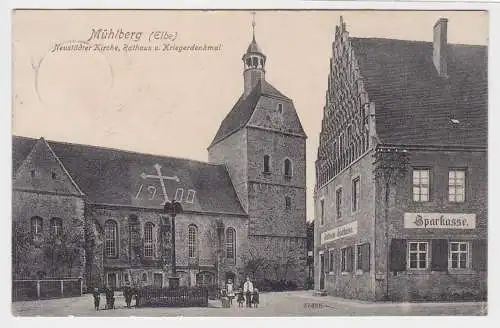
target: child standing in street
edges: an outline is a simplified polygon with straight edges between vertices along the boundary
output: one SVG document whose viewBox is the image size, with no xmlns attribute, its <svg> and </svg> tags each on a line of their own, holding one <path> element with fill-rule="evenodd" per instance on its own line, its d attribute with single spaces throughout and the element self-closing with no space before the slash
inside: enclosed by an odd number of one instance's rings
<svg viewBox="0 0 500 328">
<path fill-rule="evenodd" d="M 254 288 L 252 295 L 252 301 L 253 307 L 257 308 L 259 303 L 259 296 L 258 289 L 256 288 Z"/>
<path fill-rule="evenodd" d="M 93 292 L 94 304 L 96 312 L 98 309 L 99 311 L 100 299 L 100 293 L 98 288 L 96 287 Z"/>
</svg>

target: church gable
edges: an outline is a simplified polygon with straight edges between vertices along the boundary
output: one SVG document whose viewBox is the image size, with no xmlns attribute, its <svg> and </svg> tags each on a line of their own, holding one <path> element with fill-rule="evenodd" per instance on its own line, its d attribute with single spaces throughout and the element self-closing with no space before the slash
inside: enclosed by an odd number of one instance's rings
<svg viewBox="0 0 500 328">
<path fill-rule="evenodd" d="M 82 193 L 53 151 L 44 139 L 40 138 L 34 145 L 31 151 L 17 169 L 13 179 L 13 188 L 32 191 L 56 193 L 59 194 L 66 194 L 78 196 L 82 196 Z"/>
</svg>

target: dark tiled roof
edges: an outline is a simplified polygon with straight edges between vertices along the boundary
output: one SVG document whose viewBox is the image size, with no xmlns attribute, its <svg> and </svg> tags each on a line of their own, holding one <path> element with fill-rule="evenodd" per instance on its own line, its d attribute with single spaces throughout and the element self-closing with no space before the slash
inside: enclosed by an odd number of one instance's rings
<svg viewBox="0 0 500 328">
<path fill-rule="evenodd" d="M 246 53 L 258 53 L 263 55 L 263 53 L 259 47 L 255 40 L 255 38 L 254 37 L 252 41 L 249 45 Z"/>
<path fill-rule="evenodd" d="M 158 179 L 144 179 L 140 177 L 141 173 L 152 175 L 157 174 L 154 165 L 160 163 L 163 176 L 178 176 L 180 181 L 165 181 L 168 198 L 173 199 L 177 188 L 184 188 L 184 200 L 188 189 L 195 190 L 194 204 L 182 202 L 183 209 L 203 212 L 218 213 L 228 213 L 245 215 L 226 169 L 224 165 L 216 165 L 192 160 L 138 153 L 94 146 L 48 141 L 48 143 L 76 183 L 84 193 L 87 201 L 91 203 L 161 208 L 162 194 L 161 186 Z M 16 170 L 38 139 L 13 136 L 13 169 Z M 147 185 L 153 185 L 156 189 L 156 200 L 147 200 L 143 201 L 135 199 L 139 186 L 144 183 L 143 194 L 147 199 L 151 194 L 147 193 Z"/>
<path fill-rule="evenodd" d="M 487 100 L 488 96 L 487 71 L 487 47 L 468 45 L 449 45 L 448 68 L 448 78 L 439 77 L 433 63 L 432 56 L 433 52 L 432 43 L 400 40 L 369 38 L 350 38 L 369 97 L 375 103 L 376 119 L 376 131 L 381 143 L 407 145 L 436 145 L 487 146 Z M 451 123 L 452 118 L 461 122 L 457 124 Z"/>
<path fill-rule="evenodd" d="M 262 95 L 268 95 L 289 100 L 289 98 L 284 95 L 268 82 L 264 80 L 260 80 L 254 87 L 247 97 L 243 94 L 240 97 L 229 113 L 222 122 L 213 140 L 209 147 L 210 147 L 228 136 L 236 132 L 245 126 L 246 126 L 252 115 L 261 96 Z"/>
</svg>

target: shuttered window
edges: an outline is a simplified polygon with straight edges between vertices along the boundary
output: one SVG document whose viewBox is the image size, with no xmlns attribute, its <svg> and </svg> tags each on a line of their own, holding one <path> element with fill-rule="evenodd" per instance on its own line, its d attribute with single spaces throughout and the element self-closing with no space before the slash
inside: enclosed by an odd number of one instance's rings
<svg viewBox="0 0 500 328">
<path fill-rule="evenodd" d="M 356 247 L 356 260 L 357 258 L 356 269 L 357 271 L 368 272 L 370 271 L 370 245 L 371 244 L 367 243 L 366 244 L 358 245 Z"/>
<path fill-rule="evenodd" d="M 428 260 L 429 256 L 428 252 L 429 248 L 428 242 L 413 241 L 408 243 L 408 255 L 409 259 L 408 261 L 409 269 L 426 269 L 428 266 Z"/>
<path fill-rule="evenodd" d="M 466 241 L 459 242 L 449 242 L 449 252 L 448 265 L 450 269 L 466 269 L 470 267 L 469 252 L 469 243 Z"/>
<path fill-rule="evenodd" d="M 342 272 L 352 272 L 353 270 L 354 258 L 353 247 L 348 247 L 341 249 L 341 264 Z"/>
</svg>

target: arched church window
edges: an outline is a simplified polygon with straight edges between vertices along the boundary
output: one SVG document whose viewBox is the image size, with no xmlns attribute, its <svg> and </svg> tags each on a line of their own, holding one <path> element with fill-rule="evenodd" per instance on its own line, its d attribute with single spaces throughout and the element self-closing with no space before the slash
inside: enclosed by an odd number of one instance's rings
<svg viewBox="0 0 500 328">
<path fill-rule="evenodd" d="M 264 157 L 264 161 L 263 166 L 264 164 L 264 171 L 262 172 L 266 173 L 270 173 L 270 157 L 269 155 L 265 155 Z"/>
<path fill-rule="evenodd" d="M 283 112 L 283 105 L 282 103 L 278 103 L 277 108 L 279 113 L 282 114 Z"/>
<path fill-rule="evenodd" d="M 197 231 L 197 227 L 194 225 L 189 225 L 188 230 L 188 254 L 189 258 L 197 258 L 197 246 L 198 240 Z"/>
<path fill-rule="evenodd" d="M 145 224 L 144 229 L 144 256 L 147 257 L 153 257 L 153 223 L 149 222 Z"/>
<path fill-rule="evenodd" d="M 105 256 L 109 258 L 113 258 L 117 257 L 117 232 L 118 232 L 117 228 L 117 224 L 116 222 L 112 220 L 108 220 L 105 224 Z"/>
<path fill-rule="evenodd" d="M 43 230 L 43 219 L 40 217 L 36 216 L 31 218 L 31 231 L 34 238 L 36 238 L 41 237 Z"/>
<path fill-rule="evenodd" d="M 247 67 L 250 67 L 252 62 L 251 59 L 252 58 L 248 58 L 247 57 L 246 62 Z"/>
<path fill-rule="evenodd" d="M 226 233 L 226 258 L 234 261 L 236 257 L 236 236 L 235 229 L 230 227 L 231 228 L 227 228 Z"/>
<path fill-rule="evenodd" d="M 51 227 L 52 225 L 52 231 L 53 235 L 57 237 L 61 235 L 62 233 L 62 219 L 60 218 L 55 218 L 52 218 Z"/>
<path fill-rule="evenodd" d="M 290 160 L 289 159 L 285 159 L 284 164 L 284 173 L 285 177 L 291 177 L 292 175 L 292 164 Z"/>
<path fill-rule="evenodd" d="M 147 274 L 145 273 L 143 273 L 142 277 L 142 281 L 145 282 L 147 282 Z"/>
</svg>

